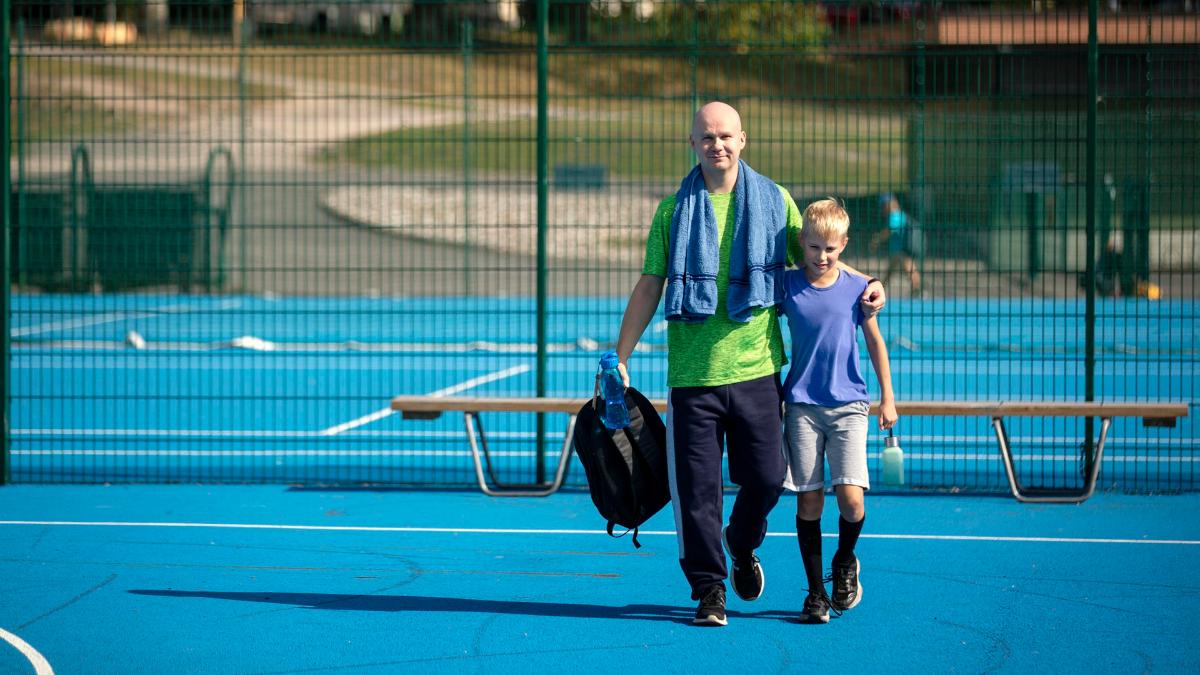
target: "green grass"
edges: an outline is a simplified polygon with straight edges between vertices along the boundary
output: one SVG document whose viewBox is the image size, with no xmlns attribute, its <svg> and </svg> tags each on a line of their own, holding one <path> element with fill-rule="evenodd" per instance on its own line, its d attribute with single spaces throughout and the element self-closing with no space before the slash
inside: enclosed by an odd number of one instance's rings
<svg viewBox="0 0 1200 675">
<path fill-rule="evenodd" d="M 903 155 L 905 124 L 902 117 L 764 100 L 745 102 L 743 120 L 750 140 L 743 157 L 760 171 L 785 184 L 807 183 L 823 185 L 902 184 L 906 176 Z M 612 177 L 677 180 L 695 161 L 686 140 L 691 118 L 691 103 L 633 102 L 603 102 L 566 112 L 549 122 L 549 164 L 604 164 Z M 536 124 L 532 118 L 467 125 L 458 124 L 407 128 L 359 137 L 326 149 L 322 159 L 332 162 L 348 162 L 364 166 L 461 172 L 469 166 L 472 171 L 532 174 L 536 169 Z"/>
<path fill-rule="evenodd" d="M 14 91 L 10 131 L 15 143 L 19 143 L 18 123 L 23 124 L 24 139 L 29 142 L 64 140 L 111 135 L 142 129 L 160 122 L 200 113 L 219 105 L 231 105 L 243 94 L 249 105 L 255 105 L 257 101 L 288 96 L 287 90 L 279 87 L 249 84 L 242 90 L 235 79 L 177 73 L 79 58 L 39 57 L 12 58 L 10 68 Z M 23 89 L 20 93 L 14 89 L 19 76 Z"/>
<path fill-rule="evenodd" d="M 144 115 L 120 114 L 85 100 L 46 102 L 33 99 L 22 113 L 18 112 L 16 103 L 12 106 L 11 129 L 14 152 L 18 152 L 21 136 L 28 142 L 49 141 L 111 135 L 123 132 L 146 125 L 149 120 Z"/>
</svg>

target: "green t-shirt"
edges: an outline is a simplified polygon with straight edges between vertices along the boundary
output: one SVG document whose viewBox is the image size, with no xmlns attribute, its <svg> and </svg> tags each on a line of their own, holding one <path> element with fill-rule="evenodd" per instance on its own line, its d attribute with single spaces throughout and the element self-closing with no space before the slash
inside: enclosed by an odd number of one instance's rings
<svg viewBox="0 0 1200 675">
<path fill-rule="evenodd" d="M 729 262 L 733 228 L 732 193 L 710 194 L 716 218 L 720 244 L 717 283 L 717 307 L 714 315 L 699 323 L 673 321 L 668 324 L 668 387 L 715 386 L 742 382 L 777 373 L 787 361 L 776 307 L 755 309 L 748 324 L 730 320 L 726 307 L 729 276 Z M 676 200 L 673 194 L 661 202 L 655 214 L 647 241 L 642 273 L 666 278 L 669 247 L 669 236 Z M 787 209 L 788 264 L 799 258 L 798 233 L 802 225 L 801 214 L 787 190 L 779 186 Z"/>
</svg>

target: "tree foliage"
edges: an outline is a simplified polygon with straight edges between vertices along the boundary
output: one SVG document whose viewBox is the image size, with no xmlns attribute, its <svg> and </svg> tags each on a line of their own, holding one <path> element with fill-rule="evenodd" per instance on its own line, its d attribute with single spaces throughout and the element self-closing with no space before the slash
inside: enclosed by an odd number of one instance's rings
<svg viewBox="0 0 1200 675">
<path fill-rule="evenodd" d="M 789 47 L 798 51 L 810 51 L 822 48 L 830 30 L 819 4 L 771 1 L 752 2 L 732 0 L 682 0 L 659 4 L 651 16 L 642 19 L 626 14 L 624 20 L 641 24 L 642 30 L 653 42 L 683 46 L 696 42 L 709 48 L 716 46 L 735 47 L 766 46 Z"/>
</svg>

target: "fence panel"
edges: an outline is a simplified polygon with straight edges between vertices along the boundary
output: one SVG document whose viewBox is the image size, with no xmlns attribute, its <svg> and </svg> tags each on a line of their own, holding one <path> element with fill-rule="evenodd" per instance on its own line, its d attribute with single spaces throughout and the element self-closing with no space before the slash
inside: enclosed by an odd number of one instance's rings
<svg viewBox="0 0 1200 675">
<path fill-rule="evenodd" d="M 1095 50 L 1089 50 L 1087 6 L 1031 12 L 1025 4 L 615 0 L 547 2 L 543 24 L 535 1 L 448 1 L 44 3 L 12 0 L 10 8 L 10 354 L 8 461 L 13 482 L 173 481 L 468 485 L 475 479 L 460 419 L 400 420 L 386 406 L 398 394 L 589 396 L 598 355 L 614 343 L 625 301 L 639 274 L 652 213 L 695 162 L 687 141 L 694 109 L 715 98 L 738 107 L 749 142 L 742 158 L 789 190 L 799 206 L 826 195 L 841 198 L 852 216 L 848 263 L 886 281 L 890 300 L 882 319 L 900 399 L 1175 400 L 1196 404 L 1197 266 L 1200 195 L 1200 21 L 1194 11 L 1098 13 Z M 1003 492 L 1007 485 L 987 420 L 917 418 L 901 421 L 909 488 Z M 1195 414 L 1170 430 L 1117 421 L 1101 475 L 1103 487 L 1136 491 L 1196 490 Z M 1008 424 L 1029 479 L 1053 488 L 1078 485 L 1093 421 L 1018 420 Z M 553 470 L 563 420 L 521 415 L 486 421 L 498 479 L 533 482 Z M 631 364 L 637 387 L 665 396 L 665 325 L 656 317 Z M 887 241 L 889 196 L 910 217 L 906 245 Z M 871 435 L 872 472 L 884 442 Z"/>
</svg>

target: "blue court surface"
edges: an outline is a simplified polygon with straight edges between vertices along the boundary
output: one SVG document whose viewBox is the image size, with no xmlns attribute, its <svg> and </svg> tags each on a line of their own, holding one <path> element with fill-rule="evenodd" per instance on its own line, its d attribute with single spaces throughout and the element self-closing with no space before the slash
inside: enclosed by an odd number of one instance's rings
<svg viewBox="0 0 1200 675">
<path fill-rule="evenodd" d="M 772 516 L 770 535 L 759 551 L 768 577 L 764 597 L 751 604 L 730 596 L 730 626 L 700 629 L 689 624 L 694 608 L 678 567 L 670 508 L 646 524 L 639 551 L 626 539 L 608 539 L 586 493 L 569 490 L 547 498 L 490 498 L 471 491 L 312 489 L 278 486 L 17 486 L 0 487 L 0 673 L 639 672 L 1194 673 L 1200 670 L 1200 518 L 1200 495 L 1152 496 L 1098 495 L 1081 505 L 1022 505 L 1007 497 L 947 495 L 869 495 L 867 525 L 859 547 L 864 598 L 859 606 L 821 627 L 796 624 L 805 585 L 792 528 L 794 504 L 787 495 Z M 835 506 L 831 499 L 824 514 L 826 556 L 835 548 Z"/>
<path fill-rule="evenodd" d="M 552 298 L 547 307 L 545 364 L 540 366 L 535 352 L 536 304 L 532 298 L 295 298 L 247 296 L 60 295 L 14 295 L 11 394 L 12 474 L 14 482 L 242 482 L 431 484 L 460 487 L 474 483 L 460 418 L 450 414 L 436 421 L 403 420 L 387 408 L 393 395 L 533 396 L 542 377 L 546 395 L 587 399 L 600 352 L 615 337 L 624 298 Z M 898 400 L 1083 400 L 1086 375 L 1083 301 L 1044 299 L 898 299 L 891 301 L 881 320 L 890 351 Z M 1110 434 L 1100 485 L 1156 491 L 1195 489 L 1200 442 L 1197 337 L 1200 333 L 1195 303 L 1184 299 L 1150 303 L 1108 299 L 1097 303 L 1094 379 L 1097 400 L 1163 400 L 1188 402 L 1192 412 L 1173 429 L 1144 428 L 1139 419 L 1116 419 Z M 913 418 L 900 421 L 911 484 L 996 491 L 1008 489 L 987 418 Z M 1016 419 L 1008 427 L 1026 479 L 1057 484 L 1077 473 L 1083 428 L 1076 420 Z M 513 482 L 531 481 L 537 459 L 534 415 L 489 416 L 488 428 L 501 474 Z M 654 398 L 666 395 L 665 324 L 655 318 L 631 362 L 633 384 Z M 563 439 L 563 418 L 547 421 L 542 467 L 553 474 L 555 454 Z M 582 472 L 575 465 L 568 481 L 580 487 Z M 875 436 L 870 451 L 877 454 L 883 439 Z"/>
</svg>

